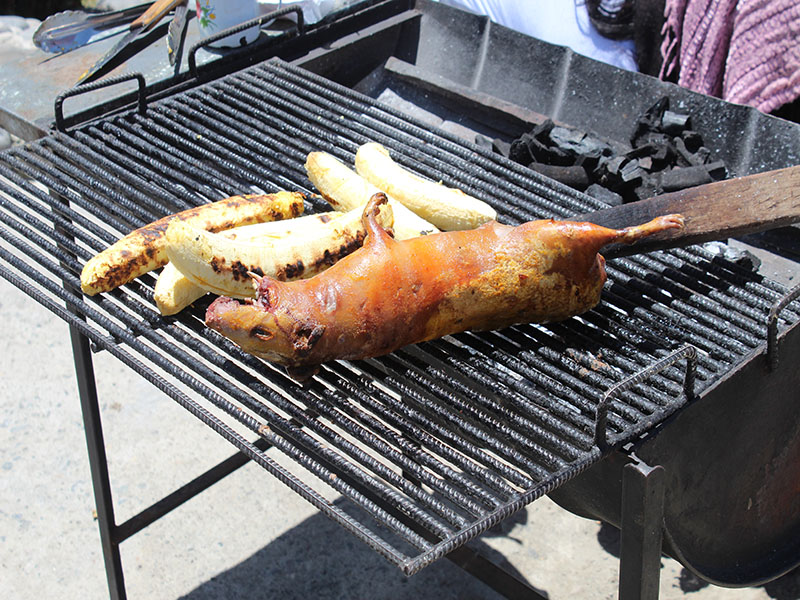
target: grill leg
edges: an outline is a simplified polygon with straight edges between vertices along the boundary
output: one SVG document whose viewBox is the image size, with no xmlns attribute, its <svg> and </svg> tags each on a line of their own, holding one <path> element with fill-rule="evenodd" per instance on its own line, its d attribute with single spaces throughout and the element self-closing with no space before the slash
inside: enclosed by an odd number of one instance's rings
<svg viewBox="0 0 800 600">
<path fill-rule="evenodd" d="M 85 433 L 103 555 L 111 600 L 122 600 L 126 598 L 119 545 L 116 536 L 116 528 L 106 455 L 93 366 L 88 339 L 72 326 L 70 333 Z"/>
<path fill-rule="evenodd" d="M 488 586 L 494 591 L 508 599 L 519 600 L 547 600 L 547 596 L 542 594 L 527 583 L 481 555 L 467 544 L 456 549 L 446 555 L 449 560 Z"/>
<path fill-rule="evenodd" d="M 619 600 L 658 600 L 659 589 L 665 481 L 663 466 L 651 467 L 643 463 L 630 463 L 623 468 L 621 519 L 621 536 L 619 590 Z"/>
</svg>

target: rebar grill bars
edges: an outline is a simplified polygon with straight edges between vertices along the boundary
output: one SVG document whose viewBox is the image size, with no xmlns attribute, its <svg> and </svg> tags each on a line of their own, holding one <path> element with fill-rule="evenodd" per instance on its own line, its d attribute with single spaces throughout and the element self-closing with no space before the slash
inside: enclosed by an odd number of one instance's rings
<svg viewBox="0 0 800 600">
<path fill-rule="evenodd" d="M 276 59 L 150 105 L 144 114 L 132 112 L 52 136 L 0 155 L 0 274 L 162 390 L 312 504 L 411 575 L 580 472 L 604 454 L 594 441 L 597 406 L 609 388 L 688 344 L 697 348 L 696 392 L 748 361 L 764 343 L 770 306 L 785 293 L 783 287 L 699 247 L 610 261 L 608 284 L 599 307 L 581 317 L 546 326 L 523 326 L 481 334 L 468 333 L 403 349 L 380 359 L 329 364 L 307 385 L 299 386 L 281 371 L 245 354 L 202 324 L 205 301 L 175 317 L 161 318 L 152 301 L 154 278 L 151 274 L 111 293 L 85 299 L 79 292 L 78 274 L 88 258 L 130 230 L 176 210 L 238 193 L 295 189 L 313 192 L 302 167 L 308 152 L 323 149 L 350 163 L 359 144 L 373 140 L 388 146 L 398 162 L 423 175 L 460 188 L 493 204 L 507 224 L 542 217 L 567 217 L 600 208 L 600 203 L 407 117 L 379 103 Z M 611 447 L 622 445 L 654 426 L 685 403 L 682 364 L 675 364 L 610 400 L 605 432 Z M 245 438 L 248 430 L 260 436 L 289 460 L 276 461 Z M 781 313 L 781 327 L 796 323 L 800 311 L 794 303 Z M 310 197 L 308 211 L 323 208 L 319 198 Z M 331 492 L 345 500 L 331 503 Z"/>
</svg>

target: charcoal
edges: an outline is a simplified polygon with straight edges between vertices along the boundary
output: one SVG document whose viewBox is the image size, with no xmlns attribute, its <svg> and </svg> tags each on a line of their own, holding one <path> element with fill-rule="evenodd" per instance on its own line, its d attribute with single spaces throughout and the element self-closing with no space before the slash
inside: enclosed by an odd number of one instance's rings
<svg viewBox="0 0 800 600">
<path fill-rule="evenodd" d="M 532 170 L 551 179 L 553 179 L 578 190 L 585 190 L 589 185 L 589 177 L 585 169 L 579 166 L 566 166 L 550 165 L 539 163 L 532 163 L 527 166 Z"/>
<path fill-rule="evenodd" d="M 657 145 L 653 144 L 643 144 L 625 153 L 625 157 L 639 159 L 646 157 L 649 157 L 657 151 Z"/>
<path fill-rule="evenodd" d="M 675 137 L 675 146 L 679 160 L 678 163 L 681 166 L 697 166 L 702 165 L 704 161 L 701 154 L 693 153 L 688 150 L 683 139 L 679 137 Z"/>
<path fill-rule="evenodd" d="M 610 160 L 603 161 L 599 167 L 605 171 L 607 175 L 612 176 L 617 176 L 626 160 L 629 160 L 624 156 L 616 156 L 609 159 Z"/>
<path fill-rule="evenodd" d="M 593 152 L 591 155 L 583 155 L 575 157 L 575 166 L 581 166 L 588 172 L 594 171 L 602 158 L 612 156 L 614 153 L 609 150 L 608 152 L 598 153 Z"/>
<path fill-rule="evenodd" d="M 727 170 L 725 165 L 723 161 L 716 161 L 705 164 L 705 167 L 711 177 L 715 181 L 719 181 L 723 180 L 727 178 Z"/>
<path fill-rule="evenodd" d="M 631 191 L 628 195 L 629 197 L 628 201 L 642 200 L 656 196 L 664 192 L 663 191 L 660 186 L 658 175 L 647 175 L 642 181 L 642 183 Z"/>
<path fill-rule="evenodd" d="M 586 188 L 585 191 L 589 196 L 605 202 L 611 206 L 615 206 L 623 204 L 623 197 L 619 194 L 596 183 L 593 183 Z"/>
<path fill-rule="evenodd" d="M 744 268 L 755 272 L 761 267 L 762 263 L 761 259 L 748 250 L 741 248 L 736 248 L 724 242 L 716 241 L 704 243 L 704 248 L 713 254 L 728 261 L 732 261 Z"/>
<path fill-rule="evenodd" d="M 711 151 L 705 147 L 701 147 L 694 153 L 701 165 L 702 164 L 708 164 L 711 160 Z"/>
<path fill-rule="evenodd" d="M 644 113 L 637 121 L 634 132 L 631 138 L 631 145 L 634 147 L 638 146 L 640 138 L 645 137 L 648 133 L 660 131 L 663 116 L 669 107 L 669 98 L 665 96 L 661 98 Z"/>
<path fill-rule="evenodd" d="M 596 182 L 611 190 L 620 194 L 628 201 L 630 198 L 630 191 L 640 184 L 645 174 L 643 170 L 638 166 L 638 161 L 629 159 L 623 155 L 620 155 L 605 159 L 602 159 L 593 173 Z"/>
<path fill-rule="evenodd" d="M 708 183 L 713 181 L 706 167 L 702 165 L 679 168 L 675 168 L 662 172 L 660 177 L 661 187 L 664 192 L 675 191 Z"/>
<path fill-rule="evenodd" d="M 530 134 L 538 139 L 543 140 L 548 139 L 550 131 L 555 127 L 555 123 L 550 119 L 548 119 L 533 128 Z"/>
<path fill-rule="evenodd" d="M 655 152 L 651 156 L 653 164 L 653 170 L 660 171 L 676 163 L 677 151 L 672 143 L 667 143 L 657 147 Z"/>
<path fill-rule="evenodd" d="M 565 166 L 571 166 L 574 162 L 574 156 L 567 151 L 550 144 L 549 133 L 552 128 L 552 122 L 545 122 L 530 133 L 526 133 L 511 143 L 509 151 L 509 158 L 527 167 L 532 162 Z"/>
<path fill-rule="evenodd" d="M 529 146 L 526 140 L 526 136 L 515 140 L 510 143 L 508 157 L 512 160 L 524 166 L 528 166 L 533 161 L 533 157 L 529 149 Z"/>
<path fill-rule="evenodd" d="M 634 148 L 644 147 L 651 148 L 657 148 L 673 144 L 673 138 L 662 132 L 658 131 L 650 131 L 640 137 L 637 144 Z"/>
<path fill-rule="evenodd" d="M 628 150 L 616 150 L 609 144 L 591 134 L 566 126 L 558 125 L 548 119 L 507 145 L 492 142 L 494 150 L 538 172 L 578 189 L 605 190 L 615 198 L 628 202 L 725 178 L 726 169 L 723 163 L 714 161 L 710 150 L 705 147 L 701 134 L 693 129 L 691 115 L 669 110 L 669 97 L 662 97 L 645 111 L 637 121 Z"/>
<path fill-rule="evenodd" d="M 584 141 L 588 136 L 584 133 L 563 127 L 553 127 L 549 134 L 550 141 L 556 146 L 567 152 L 577 155 L 582 154 L 585 148 Z"/>
<path fill-rule="evenodd" d="M 661 119 L 661 130 L 670 135 L 675 136 L 680 136 L 685 129 L 690 129 L 690 117 L 687 115 L 676 113 L 669 110 L 665 110 Z"/>
<path fill-rule="evenodd" d="M 644 175 L 644 171 L 640 166 L 638 160 L 634 159 L 629 159 L 621 166 L 620 173 L 621 179 L 626 183 L 631 183 L 638 179 L 640 182 Z"/>
<path fill-rule="evenodd" d="M 697 166 L 707 164 L 711 159 L 711 153 L 709 149 L 703 146 L 699 147 L 695 151 L 691 151 L 687 146 L 683 138 L 675 137 L 675 147 L 680 158 L 677 164 L 684 166 Z"/>
<path fill-rule="evenodd" d="M 697 132 L 693 130 L 686 130 L 681 133 L 681 137 L 683 140 L 687 149 L 691 152 L 696 152 L 703 147 L 704 143 L 701 135 Z"/>
<path fill-rule="evenodd" d="M 575 161 L 574 155 L 564 149 L 554 146 L 549 146 L 535 138 L 533 138 L 529 146 L 529 149 L 535 160 L 537 162 L 562 166 L 571 166 Z"/>
</svg>

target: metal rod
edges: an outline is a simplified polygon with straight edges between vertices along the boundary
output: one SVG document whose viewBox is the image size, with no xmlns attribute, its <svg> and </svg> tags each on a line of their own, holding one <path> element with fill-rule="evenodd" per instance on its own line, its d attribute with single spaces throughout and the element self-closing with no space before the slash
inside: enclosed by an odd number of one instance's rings
<svg viewBox="0 0 800 600">
<path fill-rule="evenodd" d="M 114 600 L 125 600 L 126 594 L 119 545 L 117 538 L 113 504 L 102 426 L 92 362 L 88 341 L 74 326 L 69 327 L 74 360 L 90 468 L 93 486 L 97 518 L 110 598 Z"/>
<path fill-rule="evenodd" d="M 240 451 L 221 462 L 145 509 L 144 509 L 115 528 L 115 540 L 118 544 L 132 536 L 181 505 L 210 487 L 238 469 L 251 461 L 250 457 Z M 263 451 L 269 448 L 271 444 L 260 438 L 253 442 L 253 446 Z"/>
<path fill-rule="evenodd" d="M 800 285 L 797 285 L 780 299 L 774 303 L 770 310 L 767 321 L 767 358 L 768 366 L 771 371 L 777 368 L 779 358 L 778 349 L 778 316 L 782 310 L 788 306 L 792 301 L 800 297 Z"/>
<path fill-rule="evenodd" d="M 464 545 L 451 551 L 446 558 L 465 571 L 489 586 L 491 589 L 509 599 L 518 600 L 547 600 L 547 596 L 540 593 L 526 582 L 495 564 L 468 545 Z"/>
<path fill-rule="evenodd" d="M 115 536 L 117 532 L 100 411 L 89 340 L 71 323 L 69 329 L 85 436 L 99 531 L 109 593 L 111 600 L 124 600 L 126 595 L 119 543 Z M 74 241 L 63 221 L 54 228 L 59 237 L 58 247 L 68 258 L 59 261 L 61 269 L 66 269 L 68 260 L 74 263 L 76 256 L 72 250 Z M 69 205 L 68 200 L 52 191 L 47 196 L 53 201 L 52 212 Z M 78 294 L 78 288 L 70 278 L 64 276 L 61 280 L 62 288 L 66 293 Z M 78 319 L 84 319 L 75 308 L 67 303 L 66 309 Z"/>
<path fill-rule="evenodd" d="M 630 463 L 623 468 L 619 581 L 619 600 L 658 600 L 665 489 L 665 472 L 661 466 L 651 467 L 641 463 Z"/>
<path fill-rule="evenodd" d="M 595 444 L 602 449 L 610 447 L 607 428 L 611 401 L 613 397 L 625 391 L 629 390 L 683 358 L 687 359 L 687 365 L 683 390 L 685 401 L 691 400 L 694 395 L 696 349 L 692 345 L 687 345 L 639 372 L 623 380 L 607 391 L 602 400 L 598 405 L 596 411 Z"/>
</svg>

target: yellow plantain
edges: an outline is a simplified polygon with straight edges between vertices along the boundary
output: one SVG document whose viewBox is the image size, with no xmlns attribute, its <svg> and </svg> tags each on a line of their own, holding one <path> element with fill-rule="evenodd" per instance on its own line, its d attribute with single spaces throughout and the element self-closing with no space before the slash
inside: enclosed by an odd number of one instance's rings
<svg viewBox="0 0 800 600">
<path fill-rule="evenodd" d="M 208 232 L 181 221 L 172 221 L 166 231 L 166 252 L 170 262 L 194 284 L 210 292 L 242 299 L 255 297 L 255 289 L 251 273 L 260 276 L 266 275 L 279 280 L 299 279 L 311 276 L 323 270 L 362 245 L 366 232 L 361 220 L 362 210 L 359 208 L 342 214 L 326 224 L 324 232 L 307 232 L 289 237 L 257 243 L 229 239 L 221 235 Z M 391 207 L 384 206 L 378 218 L 384 227 L 391 228 L 393 221 Z"/>
<path fill-rule="evenodd" d="M 274 194 L 236 196 L 170 215 L 131 232 L 86 262 L 81 274 L 81 288 L 87 296 L 109 291 L 165 264 L 168 260 L 165 251 L 165 231 L 171 222 L 181 222 L 205 230 L 218 231 L 232 228 L 236 226 L 295 217 L 303 212 L 303 195 L 299 193 L 281 192 Z"/>
<path fill-rule="evenodd" d="M 308 154 L 305 166 L 309 179 L 321 194 L 336 210 L 345 211 L 364 207 L 367 201 L 376 193 L 381 191 L 332 155 L 321 152 L 312 152 Z M 389 202 L 394 214 L 394 238 L 400 240 L 438 232 L 436 227 L 413 212 L 400 203 L 390 198 Z"/>
<path fill-rule="evenodd" d="M 219 234 L 233 240 L 256 242 L 272 242 L 285 237 L 305 232 L 310 235 L 325 231 L 324 225 L 343 213 L 327 212 L 279 221 L 268 222 L 234 228 Z M 166 316 L 175 314 L 207 293 L 206 290 L 194 284 L 188 279 L 171 263 L 167 263 L 159 275 L 154 291 L 154 299 L 161 314 Z"/>
<path fill-rule="evenodd" d="M 394 162 L 386 148 L 376 143 L 363 144 L 358 150 L 355 159 L 356 170 L 359 175 L 430 223 L 443 230 L 462 230 L 475 228 L 486 222 L 496 219 L 496 212 L 490 205 L 463 192 L 423 178 L 413 174 Z"/>
</svg>

